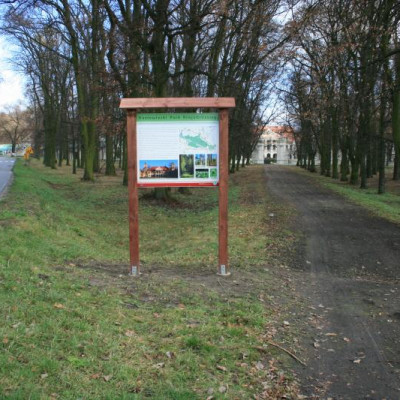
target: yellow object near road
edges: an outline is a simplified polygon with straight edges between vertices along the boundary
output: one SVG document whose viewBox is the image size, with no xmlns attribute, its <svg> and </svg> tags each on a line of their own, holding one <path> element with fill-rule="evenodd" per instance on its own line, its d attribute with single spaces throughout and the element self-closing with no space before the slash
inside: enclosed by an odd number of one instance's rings
<svg viewBox="0 0 400 400">
<path fill-rule="evenodd" d="M 34 153 L 33 148 L 30 146 L 28 146 L 25 150 L 24 154 L 24 158 L 25 160 L 29 160 L 30 156 L 30 155 Z"/>
</svg>

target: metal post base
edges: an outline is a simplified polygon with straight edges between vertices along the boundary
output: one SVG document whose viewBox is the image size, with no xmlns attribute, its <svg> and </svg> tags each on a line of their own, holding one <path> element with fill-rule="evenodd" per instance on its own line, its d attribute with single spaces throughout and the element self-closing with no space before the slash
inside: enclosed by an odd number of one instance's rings
<svg viewBox="0 0 400 400">
<path fill-rule="evenodd" d="M 129 275 L 134 277 L 138 277 L 140 274 L 139 270 L 138 272 L 138 267 L 136 266 L 131 266 L 131 271 Z"/>
<path fill-rule="evenodd" d="M 231 273 L 226 271 L 226 266 L 224 265 L 220 265 L 219 269 L 219 273 L 218 271 L 217 275 L 226 277 L 231 275 Z"/>
</svg>

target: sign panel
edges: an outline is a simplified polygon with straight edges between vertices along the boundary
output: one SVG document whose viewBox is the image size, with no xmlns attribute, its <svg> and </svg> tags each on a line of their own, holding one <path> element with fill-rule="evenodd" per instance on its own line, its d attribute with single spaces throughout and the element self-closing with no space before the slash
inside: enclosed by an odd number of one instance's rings
<svg viewBox="0 0 400 400">
<path fill-rule="evenodd" d="M 219 113 L 148 113 L 137 115 L 137 169 L 138 173 L 137 180 L 139 187 L 204 186 L 214 186 L 219 184 Z"/>
</svg>

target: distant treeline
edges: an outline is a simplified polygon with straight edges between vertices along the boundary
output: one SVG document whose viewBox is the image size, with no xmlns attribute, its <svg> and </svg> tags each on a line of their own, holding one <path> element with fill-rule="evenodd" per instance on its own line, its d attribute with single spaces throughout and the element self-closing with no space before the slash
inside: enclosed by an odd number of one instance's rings
<svg viewBox="0 0 400 400">
<path fill-rule="evenodd" d="M 299 164 L 311 170 L 315 170 L 315 157 L 319 153 L 321 174 L 367 188 L 367 179 L 379 172 L 379 193 L 385 192 L 384 175 L 386 162 L 391 160 L 393 149 L 395 154 L 393 179 L 400 179 L 400 9 L 398 0 L 330 0 L 320 2 L 313 8 L 310 1 L 304 1 L 295 14 L 293 23 L 299 27 L 298 33 L 292 37 L 293 55 L 290 71 L 290 87 L 285 96 L 288 113 L 292 122 L 298 128 L 296 136 Z"/>
<path fill-rule="evenodd" d="M 28 91 L 34 117 L 36 155 L 43 152 L 45 165 L 54 168 L 64 160 L 73 162 L 73 171 L 80 167 L 84 169 L 84 180 L 93 180 L 95 172 L 102 168 L 99 155 L 102 148 L 106 159 L 104 173 L 114 175 L 116 162 L 123 168 L 126 164 L 125 115 L 118 108 L 120 97 L 151 97 L 232 96 L 236 98 L 237 107 L 230 114 L 230 162 L 232 171 L 243 161 L 248 161 L 262 131 L 264 110 L 271 97 L 272 84 L 280 65 L 278 53 L 289 37 L 283 26 L 275 18 L 280 15 L 281 2 L 277 0 L 255 1 L 251 0 L 37 0 L 13 1 L 1 1 L 5 10 L 2 20 L 2 31 L 19 43 L 20 51 L 14 61 L 29 77 Z"/>
</svg>

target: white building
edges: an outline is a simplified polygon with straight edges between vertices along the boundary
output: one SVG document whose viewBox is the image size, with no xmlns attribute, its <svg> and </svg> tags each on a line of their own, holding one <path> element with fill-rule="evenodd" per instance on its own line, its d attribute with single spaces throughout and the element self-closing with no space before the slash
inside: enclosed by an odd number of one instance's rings
<svg viewBox="0 0 400 400">
<path fill-rule="evenodd" d="M 278 164 L 285 165 L 295 165 L 297 162 L 296 146 L 292 128 L 285 126 L 266 126 L 254 151 L 251 158 L 253 163 L 258 164 L 266 163 L 266 160 L 270 159 Z"/>
</svg>

